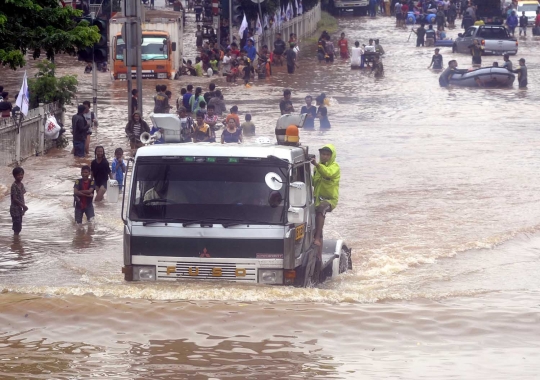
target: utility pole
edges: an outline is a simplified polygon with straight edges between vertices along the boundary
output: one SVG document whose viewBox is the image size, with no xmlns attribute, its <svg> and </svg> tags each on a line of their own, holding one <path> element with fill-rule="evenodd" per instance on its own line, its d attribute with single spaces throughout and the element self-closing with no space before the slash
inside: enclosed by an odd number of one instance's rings
<svg viewBox="0 0 540 380">
<path fill-rule="evenodd" d="M 132 83 L 132 67 L 136 66 L 136 73 L 138 96 L 138 111 L 142 114 L 143 109 L 142 72 L 141 49 L 142 38 L 141 21 L 141 2 L 137 0 L 125 0 L 124 7 L 126 17 L 122 35 L 125 43 L 124 60 L 127 68 L 128 94 L 128 109 L 130 118 L 133 111 L 131 105 L 131 92 L 133 88 Z"/>
<path fill-rule="evenodd" d="M 94 50 L 92 52 L 92 97 L 93 111 L 96 118 L 98 117 L 97 96 L 98 81 L 97 72 L 97 66 L 95 61 Z M 90 5 L 90 14 L 92 22 L 92 25 L 94 25 L 94 21 L 97 17 L 101 9 L 102 2 Z"/>
<path fill-rule="evenodd" d="M 142 88 L 142 28 L 141 24 L 143 16 L 142 7 L 142 2 L 139 0 L 132 0 L 136 6 L 137 17 L 136 30 L 137 34 L 136 53 L 136 65 L 137 79 L 138 101 L 138 110 L 142 116 L 143 115 Z"/>
<path fill-rule="evenodd" d="M 232 6 L 232 1 L 234 0 L 229 0 L 229 44 L 232 44 L 233 40 L 232 26 L 233 24 L 232 19 L 233 21 Z"/>
</svg>

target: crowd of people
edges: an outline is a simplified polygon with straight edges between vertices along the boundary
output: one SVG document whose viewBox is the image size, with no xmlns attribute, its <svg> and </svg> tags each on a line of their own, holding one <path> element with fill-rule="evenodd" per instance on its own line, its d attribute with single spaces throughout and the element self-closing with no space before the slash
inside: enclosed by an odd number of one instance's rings
<svg viewBox="0 0 540 380">
<path fill-rule="evenodd" d="M 196 33 L 196 43 L 198 55 L 195 59 L 195 63 L 191 60 L 184 61 L 177 74 L 179 75 L 200 76 L 206 75 L 210 77 L 217 75 L 225 77 L 227 82 L 235 82 L 240 78 L 247 87 L 254 78 L 265 79 L 272 76 L 272 65 L 282 66 L 285 59 L 288 73 L 292 75 L 298 66 L 296 62 L 297 46 L 297 38 L 294 33 L 290 34 L 287 45 L 282 39 L 281 33 L 276 33 L 273 51 L 266 45 L 262 46 L 259 52 L 256 48 L 252 30 L 246 29 L 245 37 L 238 41 L 235 36 L 232 42 L 223 46 L 217 43 L 216 39 L 211 36 L 206 40 L 199 24 Z"/>
</svg>

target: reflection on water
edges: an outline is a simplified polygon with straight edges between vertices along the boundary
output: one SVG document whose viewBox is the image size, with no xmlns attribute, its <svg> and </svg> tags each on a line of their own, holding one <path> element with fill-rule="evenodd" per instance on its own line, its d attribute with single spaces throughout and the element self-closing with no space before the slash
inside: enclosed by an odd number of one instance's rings
<svg viewBox="0 0 540 380">
<path fill-rule="evenodd" d="M 121 203 L 96 205 L 96 225 L 79 228 L 74 225 L 72 187 L 81 166 L 93 158 L 73 159 L 68 149 L 51 151 L 47 156 L 29 158 L 24 164 L 28 206 L 20 239 L 13 239 L 9 211 L 10 168 L 0 168 L 0 240 L 1 336 L 0 378 L 110 377 L 125 378 L 351 378 L 409 377 L 506 378 L 537 378 L 538 360 L 539 249 L 540 180 L 537 174 L 540 160 L 537 122 L 539 38 L 520 39 L 520 56 L 526 57 L 529 68 L 529 90 L 497 89 L 439 88 L 438 73 L 425 69 L 434 51 L 406 42 L 409 31 L 395 29 L 391 18 L 341 18 L 338 22 L 351 43 L 379 37 L 386 51 L 384 78 L 376 79 L 338 59 L 333 65 L 317 64 L 314 47 L 302 46 L 298 72 L 288 76 L 282 66 L 274 69 L 275 76 L 247 88 L 218 79 L 228 107 L 238 104 L 241 116 L 251 112 L 259 135 L 272 138 L 283 88 L 292 88 L 294 108 L 299 109 L 305 96 L 326 93 L 331 102 L 328 108 L 332 130 L 303 131 L 300 140 L 312 150 L 331 141 L 335 145 L 342 172 L 340 205 L 327 220 L 327 236 L 345 239 L 353 249 L 354 271 L 313 290 L 225 283 L 125 284 L 122 277 L 122 238 Z M 113 82 L 108 74 L 99 73 L 99 128 L 92 136 L 92 146 L 103 145 L 110 156 L 118 146 L 129 152 L 125 133 L 127 98 L 125 82 Z M 210 79 L 182 78 L 178 81 L 143 81 L 143 103 L 147 121 L 156 83 L 166 83 L 176 97 L 187 83 L 206 86 Z M 78 101 L 91 99 L 90 76 L 82 76 L 82 66 L 71 57 L 58 56 L 58 75 L 78 73 L 81 84 Z M 470 57 L 442 48 L 443 60 L 457 59 L 461 68 L 469 66 Z M 4 87 L 17 88 L 23 73 L 0 70 L 5 76 Z M 192 34 L 186 40 L 186 46 L 194 46 Z M 75 109 L 70 106 L 66 115 L 68 122 Z M 458 29 L 449 31 L 449 37 L 456 37 Z"/>
</svg>

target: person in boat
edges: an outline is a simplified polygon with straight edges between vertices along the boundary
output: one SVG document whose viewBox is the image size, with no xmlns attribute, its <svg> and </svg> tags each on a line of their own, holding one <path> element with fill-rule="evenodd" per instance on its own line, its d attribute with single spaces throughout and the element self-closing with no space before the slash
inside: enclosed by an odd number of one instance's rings
<svg viewBox="0 0 540 380">
<path fill-rule="evenodd" d="M 439 83 L 441 87 L 447 87 L 449 86 L 452 75 L 457 74 L 463 74 L 469 71 L 465 69 L 457 69 L 458 64 L 456 60 L 452 60 L 448 62 L 448 66 L 446 70 L 440 75 L 439 79 Z"/>
<path fill-rule="evenodd" d="M 433 56 L 430 64 L 428 67 L 428 69 L 432 67 L 434 69 L 442 69 L 443 67 L 443 58 L 441 54 L 439 54 L 440 49 L 438 48 L 435 49 L 435 53 Z"/>
<path fill-rule="evenodd" d="M 320 157 L 320 163 L 314 158 L 310 161 L 314 166 L 314 174 L 313 178 L 315 202 L 316 214 L 314 244 L 318 246 L 322 246 L 323 231 L 326 213 L 334 210 L 338 203 L 339 194 L 340 168 L 336 161 L 336 152 L 335 147 L 330 143 L 319 149 Z"/>
</svg>

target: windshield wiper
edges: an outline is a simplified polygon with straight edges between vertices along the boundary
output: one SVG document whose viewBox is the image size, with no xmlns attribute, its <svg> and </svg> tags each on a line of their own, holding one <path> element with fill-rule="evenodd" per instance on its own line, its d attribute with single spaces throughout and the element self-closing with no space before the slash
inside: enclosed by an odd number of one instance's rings
<svg viewBox="0 0 540 380">
<path fill-rule="evenodd" d="M 189 219 L 166 219 L 164 220 L 143 220 L 143 226 L 146 226 L 151 224 L 162 223 L 166 223 L 164 224 L 171 223 L 179 223 L 183 222 L 190 221 Z"/>
<path fill-rule="evenodd" d="M 221 225 L 225 228 L 231 227 L 233 226 L 247 224 L 245 225 L 254 224 L 259 224 L 274 225 L 278 225 L 281 223 L 277 223 L 248 219 L 244 219 L 242 220 L 238 220 L 228 223 L 224 223 Z"/>
<path fill-rule="evenodd" d="M 143 205 L 147 205 L 150 203 L 164 203 L 173 204 L 177 204 L 176 202 L 165 198 L 156 198 L 154 199 L 148 199 L 143 201 Z"/>
<path fill-rule="evenodd" d="M 153 57 L 152 58 L 148 58 L 142 59 L 142 61 L 146 61 L 161 60 L 165 60 L 169 58 L 165 57 Z"/>
<path fill-rule="evenodd" d="M 185 227 L 196 224 L 204 224 L 212 222 L 221 221 L 233 221 L 236 219 L 224 218 L 205 218 L 207 219 L 193 220 L 187 221 L 183 223 L 183 227 Z"/>
</svg>

